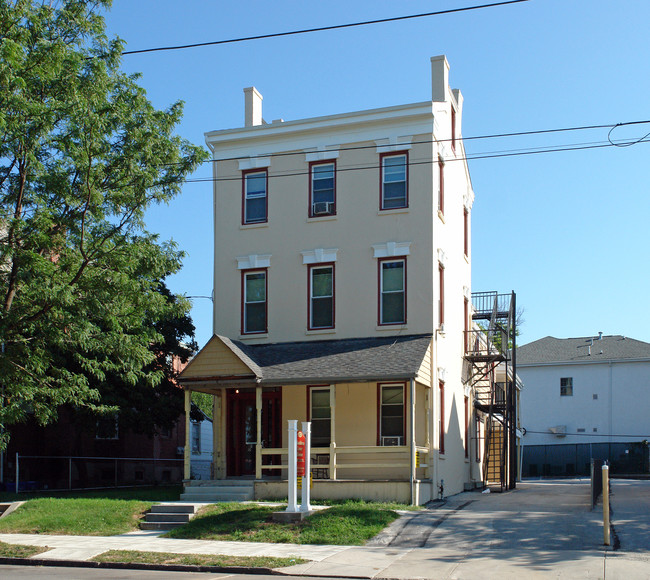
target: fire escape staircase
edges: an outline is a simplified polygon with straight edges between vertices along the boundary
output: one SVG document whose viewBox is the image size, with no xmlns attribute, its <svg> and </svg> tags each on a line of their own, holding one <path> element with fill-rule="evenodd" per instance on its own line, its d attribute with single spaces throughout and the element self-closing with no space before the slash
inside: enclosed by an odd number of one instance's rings
<svg viewBox="0 0 650 580">
<path fill-rule="evenodd" d="M 500 491 L 514 488 L 516 465 L 515 435 L 516 405 L 512 379 L 515 375 L 515 294 L 499 294 L 495 292 L 472 292 L 472 329 L 466 331 L 465 346 L 465 370 L 466 384 L 471 387 L 474 394 L 474 408 L 486 420 L 483 441 L 476 441 L 483 446 L 483 483 L 492 487 L 498 486 Z M 505 374 L 505 382 L 496 382 L 497 367 Z"/>
</svg>

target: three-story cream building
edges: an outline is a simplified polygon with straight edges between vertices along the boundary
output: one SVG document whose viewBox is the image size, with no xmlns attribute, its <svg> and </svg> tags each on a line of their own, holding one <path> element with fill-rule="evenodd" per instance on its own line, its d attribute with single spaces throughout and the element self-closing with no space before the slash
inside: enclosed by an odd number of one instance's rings
<svg viewBox="0 0 650 580">
<path fill-rule="evenodd" d="M 213 487 L 187 485 L 188 497 L 233 496 L 238 483 L 247 497 L 280 497 L 286 493 L 287 420 L 312 421 L 313 498 L 360 497 L 421 503 L 474 486 L 482 478 L 470 392 L 463 382 L 464 331 L 471 325 L 471 209 L 474 198 L 461 136 L 463 99 L 460 91 L 448 88 L 449 65 L 444 55 L 431 58 L 432 94 L 431 101 L 300 120 L 264 122 L 261 95 L 254 87 L 245 89 L 245 127 L 207 132 L 206 140 L 214 159 L 214 335 L 179 377 L 184 388 L 214 394 L 214 431 Z"/>
</svg>

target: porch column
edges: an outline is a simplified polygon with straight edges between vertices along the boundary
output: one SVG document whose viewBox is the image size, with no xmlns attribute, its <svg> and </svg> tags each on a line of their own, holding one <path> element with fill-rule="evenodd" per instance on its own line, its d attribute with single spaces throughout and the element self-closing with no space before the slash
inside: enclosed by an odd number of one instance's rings
<svg viewBox="0 0 650 580">
<path fill-rule="evenodd" d="M 190 466 L 191 458 L 191 452 L 190 429 L 191 425 L 190 420 L 191 398 L 191 392 L 189 389 L 185 389 L 184 394 L 185 425 L 185 434 L 184 457 L 184 474 L 183 476 L 185 480 L 190 480 L 191 474 Z"/>
<path fill-rule="evenodd" d="M 415 381 L 412 377 L 410 380 L 410 476 L 411 498 L 411 506 L 416 504 L 415 482 L 416 476 L 416 440 L 415 417 L 415 404 L 416 402 Z"/>
<path fill-rule="evenodd" d="M 227 473 L 226 440 L 227 442 L 227 400 L 226 395 L 227 391 L 225 387 L 221 387 L 220 390 L 219 426 L 218 431 L 219 435 L 218 448 L 217 473 L 219 474 L 219 478 L 224 479 Z"/>
<path fill-rule="evenodd" d="M 337 480 L 336 465 L 336 440 L 335 436 L 336 430 L 335 426 L 336 424 L 336 385 L 332 384 L 330 387 L 330 398 L 331 420 L 331 436 L 329 462 L 330 464 L 329 474 L 331 480 Z"/>
<path fill-rule="evenodd" d="M 256 385 L 256 407 L 257 429 L 257 435 L 255 457 L 255 476 L 257 480 L 262 479 L 262 401 L 262 389 L 261 385 Z"/>
<path fill-rule="evenodd" d="M 220 479 L 219 458 L 219 451 L 218 447 L 220 426 L 221 424 L 221 416 L 220 399 L 216 393 L 212 395 L 212 477 L 214 479 Z"/>
</svg>

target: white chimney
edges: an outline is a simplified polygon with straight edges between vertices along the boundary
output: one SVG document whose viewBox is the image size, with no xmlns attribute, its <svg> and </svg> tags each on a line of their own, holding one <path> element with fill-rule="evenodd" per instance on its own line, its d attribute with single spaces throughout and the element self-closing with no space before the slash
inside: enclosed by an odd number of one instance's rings
<svg viewBox="0 0 650 580">
<path fill-rule="evenodd" d="M 245 95 L 245 126 L 248 127 L 255 126 L 263 124 L 262 115 L 262 103 L 263 97 L 257 90 L 255 87 L 243 88 Z"/>
<path fill-rule="evenodd" d="M 449 80 L 449 64 L 445 55 L 440 55 L 438 56 L 431 57 L 431 69 L 432 91 L 432 101 L 437 102 L 443 102 L 447 100 Z"/>
</svg>

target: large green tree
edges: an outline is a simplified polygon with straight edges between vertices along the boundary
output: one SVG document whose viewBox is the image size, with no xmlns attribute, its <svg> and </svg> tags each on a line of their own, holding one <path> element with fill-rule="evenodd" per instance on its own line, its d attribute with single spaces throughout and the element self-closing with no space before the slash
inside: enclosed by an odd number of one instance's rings
<svg viewBox="0 0 650 580">
<path fill-rule="evenodd" d="M 43 425 L 56 419 L 58 406 L 68 404 L 93 409 L 102 404 L 97 386 L 113 375 L 128 384 L 156 386 L 165 374 L 155 363 L 155 344 L 163 340 L 157 321 L 187 313 L 188 302 L 168 299 L 160 290 L 160 280 L 180 268 L 182 255 L 171 243 L 163 243 L 145 229 L 144 213 L 153 204 L 167 202 L 180 192 L 181 182 L 207 155 L 173 133 L 182 116 L 182 103 L 175 103 L 166 111 L 155 110 L 134 76 L 127 76 L 119 70 L 122 42 L 106 38 L 101 11 L 110 7 L 111 0 L 62 0 L 56 2 L 29 0 L 0 0 L 0 423 L 3 429 L 0 448 L 6 445 L 7 427 L 31 414 Z"/>
</svg>

